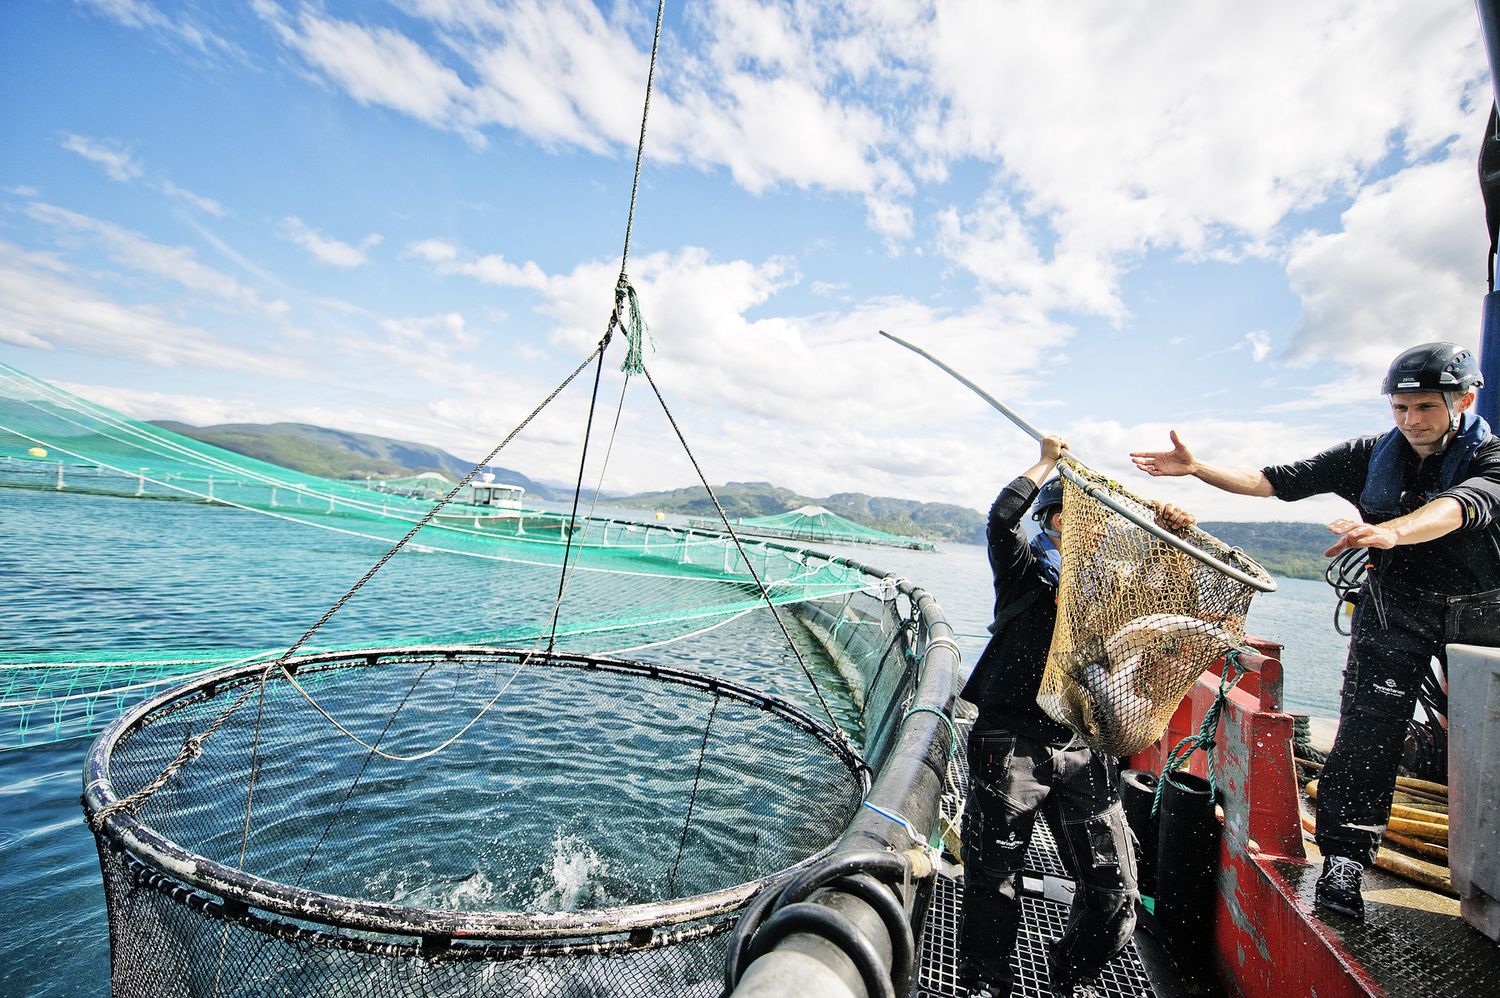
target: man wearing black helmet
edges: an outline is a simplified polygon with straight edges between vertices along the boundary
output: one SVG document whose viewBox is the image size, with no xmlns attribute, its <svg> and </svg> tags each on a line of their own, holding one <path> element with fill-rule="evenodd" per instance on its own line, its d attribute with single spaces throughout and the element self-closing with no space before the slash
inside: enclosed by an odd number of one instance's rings
<svg viewBox="0 0 1500 998">
<path fill-rule="evenodd" d="M 1067 445 L 1058 436 L 1046 436 L 1038 462 L 1001 490 L 988 515 L 988 549 L 996 595 L 992 635 L 961 695 L 978 707 L 979 715 L 969 740 L 970 790 L 963 818 L 965 905 L 960 937 L 959 974 L 970 995 L 1003 998 L 1012 992 L 1011 958 L 1021 918 L 1020 872 L 1039 809 L 1044 812 L 1078 885 L 1066 933 L 1049 948 L 1052 993 L 1077 998 L 1096 994 L 1089 984 L 1132 936 L 1137 895 L 1134 853 L 1119 798 L 1116 760 L 1093 752 L 1074 731 L 1043 714 L 1036 701 L 1056 621 L 1062 523 L 1062 480 L 1051 476 Z M 1175 506 L 1164 506 L 1157 519 L 1175 530 L 1191 525 L 1195 519 Z M 1041 531 L 1029 543 L 1020 530 L 1022 517 L 1033 503 Z"/>
<path fill-rule="evenodd" d="M 1442 342 L 1416 346 L 1395 358 L 1382 384 L 1396 427 L 1382 435 L 1354 438 L 1307 460 L 1257 470 L 1210 465 L 1197 460 L 1173 431 L 1171 451 L 1132 453 L 1135 465 L 1154 477 L 1190 475 L 1230 493 L 1295 500 L 1324 493 L 1338 494 L 1358 507 L 1362 521 L 1341 518 L 1328 525 L 1340 537 L 1325 554 L 1331 557 L 1352 549 L 1371 549 L 1373 568 L 1356 605 L 1341 697 L 1340 728 L 1319 785 L 1317 841 L 1326 860 L 1315 894 L 1320 906 L 1363 919 L 1362 872 L 1374 859 L 1389 813 L 1407 729 L 1421 684 L 1436 656 L 1446 675 L 1446 643 L 1500 645 L 1500 442 L 1472 409 L 1483 380 L 1473 353 L 1454 344 Z"/>
</svg>

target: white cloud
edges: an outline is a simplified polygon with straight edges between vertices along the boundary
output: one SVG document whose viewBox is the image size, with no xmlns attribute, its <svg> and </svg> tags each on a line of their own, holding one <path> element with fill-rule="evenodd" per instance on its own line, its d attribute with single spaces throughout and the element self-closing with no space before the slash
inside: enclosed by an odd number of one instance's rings
<svg viewBox="0 0 1500 998">
<path fill-rule="evenodd" d="M 1252 6 L 1155 4 L 1118 6 L 1102 11 L 1038 2 L 998 5 L 976 2 L 939 5 L 933 25 L 932 73 L 944 113 L 931 138 L 941 155 L 1003 159 L 1006 176 L 1037 206 L 1052 216 L 1063 241 L 1117 249 L 1154 245 L 1203 246 L 1218 226 L 1263 236 L 1290 211 L 1357 184 L 1360 172 L 1388 156 L 1392 136 L 1405 131 L 1406 148 L 1416 155 L 1444 142 L 1462 126 L 1461 102 L 1484 66 L 1470 15 L 1456 8 L 1387 4 L 1378 16 L 1354 2 L 1315 4 L 1278 0 Z"/>
<path fill-rule="evenodd" d="M 958 163 L 977 162 L 991 170 L 990 190 L 976 202 L 937 208 L 937 247 L 992 293 L 1024 299 L 1036 310 L 1076 310 L 1125 321 L 1120 281 L 1143 253 L 1156 248 L 1208 259 L 1274 255 L 1286 217 L 1335 196 L 1357 194 L 1367 172 L 1393 157 L 1415 163 L 1468 129 L 1485 67 L 1469 15 L 1459 9 L 1387 2 L 1377 14 L 1350 0 L 1310 6 L 1297 0 L 1182 6 L 1159 0 L 1097 12 L 1035 0 L 999 5 L 987 2 L 806 4 L 716 0 L 688 11 L 656 81 L 648 139 L 651 161 L 725 170 L 746 190 L 760 192 L 785 185 L 851 194 L 865 201 L 867 224 L 894 250 L 926 229 L 916 215 L 918 182 L 941 183 Z M 499 124 L 549 146 L 627 155 L 636 141 L 651 21 L 642 11 L 571 0 L 410 0 L 408 11 L 437 29 L 442 52 L 388 28 L 363 26 L 304 8 L 294 15 L 263 0 L 256 7 L 315 73 L 354 96 L 470 137 Z M 498 260 L 494 278 L 512 284 L 527 280 Z"/>
<path fill-rule="evenodd" d="M 281 300 L 266 301 L 255 291 L 229 275 L 200 263 L 191 248 L 157 243 L 138 233 L 114 224 L 42 202 L 32 202 L 26 207 L 27 215 L 52 227 L 61 234 L 90 237 L 103 247 L 117 263 L 135 270 L 169 280 L 189 290 L 206 294 L 223 302 L 279 317 L 287 312 L 287 304 Z"/>
<path fill-rule="evenodd" d="M 187 366 L 251 372 L 271 378 L 297 374 L 301 366 L 285 357 L 270 356 L 265 350 L 247 351 L 221 342 L 222 334 L 174 319 L 162 309 L 121 303 L 54 259 L 0 241 L 0 340 L 21 347 L 49 350 L 62 347 L 169 367 Z"/>
<path fill-rule="evenodd" d="M 776 296 L 801 281 L 794 265 L 784 259 L 719 261 L 700 248 L 676 253 L 651 253 L 635 258 L 630 272 L 659 351 L 647 354 L 647 364 L 715 480 L 767 479 L 815 494 L 847 489 L 851 483 L 887 493 L 979 503 L 978 492 L 991 484 L 975 481 L 973 470 L 992 460 L 979 435 L 1019 438 L 985 406 L 931 366 L 876 335 L 881 327 L 907 333 L 1017 405 L 1035 408 L 1050 393 L 1052 361 L 1072 331 L 1002 300 L 988 300 L 970 310 L 946 311 L 901 298 L 862 302 L 843 311 L 797 317 L 776 314 Z M 609 312 L 614 262 L 584 262 L 565 274 L 547 274 L 530 262 L 522 267 L 489 257 L 444 263 L 443 270 L 537 291 L 536 311 L 551 323 L 550 340 L 568 356 L 582 358 L 594 346 Z M 692 470 L 673 462 L 648 395 L 635 397 L 632 426 L 644 418 L 653 431 L 622 430 L 614 489 L 677 487 Z M 447 401 L 461 410 L 467 404 L 456 390 Z M 610 364 L 617 364 L 623 347 L 616 339 Z M 633 439 L 641 456 L 631 459 Z"/>
<path fill-rule="evenodd" d="M 265 0 L 256 0 L 255 9 L 274 28 L 282 42 L 302 56 L 322 76 L 362 103 L 384 106 L 436 126 L 460 130 L 478 138 L 465 123 L 468 88 L 455 71 L 446 66 L 411 39 L 389 28 L 370 28 L 347 21 L 321 16 L 308 8 L 291 18 L 278 6 Z"/>
<path fill-rule="evenodd" d="M 1271 342 L 1269 334 L 1263 330 L 1255 330 L 1246 334 L 1245 339 L 1249 346 L 1252 358 L 1255 362 L 1263 362 L 1271 353 Z"/>
<path fill-rule="evenodd" d="M 454 261 L 439 263 L 439 272 L 464 274 L 497 286 L 525 288 L 540 290 L 547 286 L 550 280 L 537 264 L 531 261 L 519 265 L 511 263 L 498 254 L 492 254 L 465 262 Z"/>
<path fill-rule="evenodd" d="M 403 256 L 415 257 L 425 260 L 430 263 L 442 263 L 454 260 L 458 254 L 458 248 L 450 243 L 435 239 L 427 239 L 409 244 Z"/>
<path fill-rule="evenodd" d="M 142 165 L 128 150 L 118 143 L 94 140 L 75 134 L 68 134 L 63 141 L 64 147 L 86 159 L 101 166 L 112 179 L 123 182 L 133 181 L 142 175 Z"/>
<path fill-rule="evenodd" d="M 747 261 L 684 245 L 643 248 L 630 267 L 661 350 L 647 360 L 721 477 L 773 479 L 812 492 L 858 487 L 983 505 L 1031 445 L 938 372 L 873 335 L 882 326 L 916 339 L 1020 407 L 1110 454 L 1146 428 L 1100 430 L 1054 402 L 1070 353 L 1094 348 L 1058 316 L 1082 313 L 1128 324 L 1125 276 L 1144 259 L 1283 262 L 1303 315 L 1295 332 L 1256 317 L 1180 352 L 1254 358 L 1257 379 L 1291 375 L 1288 364 L 1335 372 L 1298 400 L 1270 399 L 1251 425 L 1203 420 L 1186 427 L 1213 454 L 1250 462 L 1317 449 L 1295 425 L 1300 409 L 1364 398 L 1394 351 L 1418 338 L 1473 340 L 1483 256 L 1467 145 L 1489 96 L 1468 10 L 1393 0 L 1181 5 L 1160 0 L 1088 10 L 1049 2 L 704 0 L 670 23 L 652 101 L 647 159 L 721 174 L 770 200 L 800 189 L 846 196 L 891 251 L 943 258 L 961 280 L 872 300 L 833 283 L 843 272 L 802 273 L 802 263 L 772 255 Z M 333 91 L 480 143 L 484 129 L 509 128 L 561 156 L 580 151 L 626 160 L 635 148 L 651 26 L 648 7 L 569 0 L 406 0 L 383 27 L 329 13 L 325 5 L 253 4 L 287 57 Z M 506 361 L 522 366 L 591 350 L 609 310 L 615 263 L 599 260 L 542 267 L 514 242 L 479 255 L 437 238 L 408 243 L 400 255 L 513 292 L 485 323 L 514 338 L 544 326 L 551 354 L 532 342 L 507 344 Z M 358 302 L 327 305 L 337 329 L 326 339 L 360 376 L 380 365 L 446 390 L 429 411 L 434 432 L 452 434 L 478 410 L 495 419 L 511 411 L 496 391 L 546 391 L 545 378 L 484 379 L 462 360 L 483 309 L 382 318 Z M 103 246 L 117 262 L 225 303 L 276 313 L 255 289 L 199 263 L 190 250 L 45 205 L 31 217 Z M 361 267 L 379 236 L 345 243 L 289 217 L 281 232 L 332 266 Z M 70 135 L 71 149 L 124 180 L 141 180 L 144 169 L 124 145 Z M 172 21 L 142 2 L 94 0 L 116 22 L 170 34 Z M 681 462 L 643 456 L 619 469 L 648 487 L 688 473 Z M 63 342 L 59 326 L 12 321 L 4 335 L 34 347 Z M 161 180 L 152 187 L 219 218 L 218 203 Z M 1337 231 L 1289 234 L 1288 223 L 1326 225 L 1330 205 L 1348 203 Z M 643 454 L 662 441 L 656 424 L 622 432 Z M 536 453 L 560 454 L 566 433 L 548 431 Z M 151 315 L 123 305 L 112 323 Z M 66 282 L 37 255 L 28 266 Z M 175 314 L 182 343 L 195 332 Z"/>
<path fill-rule="evenodd" d="M 464 317 L 460 313 L 452 312 L 433 316 L 421 317 L 389 318 L 381 320 L 379 325 L 393 340 L 425 349 L 440 357 L 448 357 L 453 347 L 470 347 L 476 342 L 474 336 L 468 332 Z"/>
<path fill-rule="evenodd" d="M 199 210 L 216 218 L 223 218 L 226 214 L 225 209 L 217 202 L 212 199 L 198 195 L 180 186 L 169 180 L 164 180 L 158 184 L 158 189 L 169 196 L 184 201 Z"/>
<path fill-rule="evenodd" d="M 1419 342 L 1445 339 L 1477 347 L 1483 266 L 1487 245 L 1474 190 L 1473 162 L 1457 154 L 1440 161 L 1414 167 L 1364 189 L 1342 216 L 1342 229 L 1329 233 L 1308 232 L 1293 242 L 1287 263 L 1288 280 L 1302 301 L 1302 316 L 1286 355 L 1290 363 L 1327 362 L 1344 375 L 1323 398 L 1352 390 L 1359 396 L 1371 396 L 1391 359 L 1404 348 Z"/>
<path fill-rule="evenodd" d="M 80 4 L 126 27 L 147 31 L 171 44 L 184 43 L 201 55 L 239 55 L 239 50 L 215 32 L 188 18 L 170 16 L 144 0 L 77 0 Z"/>
<path fill-rule="evenodd" d="M 330 265 L 346 269 L 357 268 L 369 262 L 365 251 L 382 242 L 380 234 L 371 234 L 365 237 L 357 247 L 334 238 L 328 237 L 309 227 L 295 216 L 284 218 L 279 228 L 282 236 L 307 251 L 319 260 Z"/>
<path fill-rule="evenodd" d="M 144 175 L 144 166 L 125 145 L 113 140 L 98 140 L 75 134 L 67 134 L 63 143 L 65 148 L 102 167 L 113 180 L 131 183 Z M 164 179 L 150 183 L 152 187 L 171 197 L 184 201 L 200 211 L 218 218 L 225 217 L 225 209 L 216 201 L 196 194 L 169 180 Z"/>
</svg>

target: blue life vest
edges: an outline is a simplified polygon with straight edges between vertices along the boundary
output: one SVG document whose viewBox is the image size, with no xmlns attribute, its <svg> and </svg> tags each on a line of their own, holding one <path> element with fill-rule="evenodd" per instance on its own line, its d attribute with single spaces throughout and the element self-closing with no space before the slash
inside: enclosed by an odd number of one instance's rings
<svg viewBox="0 0 1500 998">
<path fill-rule="evenodd" d="M 1059 583 L 1061 560 L 1060 551 L 1050 536 L 1043 530 L 1031 540 L 1029 546 L 1037 560 L 1037 566 L 1043 580 L 1049 588 L 1034 588 L 1008 604 L 988 627 L 990 634 L 997 634 L 1013 620 L 1028 609 L 1043 593 L 1054 592 Z"/>
<path fill-rule="evenodd" d="M 1413 505 L 1402 507 L 1404 438 L 1398 429 L 1392 429 L 1377 440 L 1370 461 L 1359 503 L 1361 509 L 1372 522 L 1383 522 L 1413 511 L 1434 496 L 1466 479 L 1470 462 L 1480 447 L 1490 436 L 1490 428 L 1482 417 L 1467 412 L 1462 415 L 1459 429 L 1444 453 L 1438 481 L 1431 494 L 1417 497 Z"/>
<path fill-rule="evenodd" d="M 1030 542 L 1031 549 L 1037 560 L 1038 568 L 1046 582 L 1053 587 L 1059 584 L 1061 559 L 1060 551 L 1053 540 L 1045 531 L 1041 531 Z"/>
</svg>

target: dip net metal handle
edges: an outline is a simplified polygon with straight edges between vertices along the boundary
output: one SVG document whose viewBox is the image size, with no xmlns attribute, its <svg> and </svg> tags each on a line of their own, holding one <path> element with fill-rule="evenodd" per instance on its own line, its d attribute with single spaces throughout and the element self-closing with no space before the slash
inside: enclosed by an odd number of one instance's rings
<svg viewBox="0 0 1500 998">
<path fill-rule="evenodd" d="M 1154 521 L 1115 499 L 1109 491 L 1087 481 L 1065 463 L 1058 466 L 1060 474 L 1093 498 L 1166 544 L 1242 584 L 1261 592 L 1274 592 L 1278 587 L 1269 575 L 1258 576 L 1246 572 L 1185 540 L 1162 527 Z M 998 400 L 974 382 L 925 350 L 884 330 L 879 330 L 881 335 L 921 356 L 969 388 L 1038 442 L 1042 441 L 1044 434 L 1008 406 Z M 1082 462 L 1070 455 L 1069 460 L 1086 469 Z"/>
</svg>

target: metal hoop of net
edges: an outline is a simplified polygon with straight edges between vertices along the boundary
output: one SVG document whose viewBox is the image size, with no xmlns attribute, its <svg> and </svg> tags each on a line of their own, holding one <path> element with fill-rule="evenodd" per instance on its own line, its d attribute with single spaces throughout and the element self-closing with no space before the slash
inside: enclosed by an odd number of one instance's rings
<svg viewBox="0 0 1500 998">
<path fill-rule="evenodd" d="M 845 828 L 868 787 L 867 770 L 842 739 L 797 707 L 735 684 L 662 667 L 603 658 L 467 647 L 349 651 L 291 659 L 298 682 L 355 734 L 392 755 L 415 754 L 466 722 L 507 683 L 507 693 L 460 741 L 417 765 L 384 759 L 333 729 L 285 680 L 268 682 L 258 727 L 253 703 L 234 713 L 136 814 L 116 809 L 96 830 L 111 927 L 114 996 L 321 994 L 402 995 L 718 995 L 725 930 L 760 885 L 825 853 Z M 87 761 L 84 804 L 90 817 L 141 787 L 265 671 L 254 666 L 222 671 L 148 701 L 115 722 L 96 742 Z M 252 745 L 258 762 L 246 824 Z"/>
<path fill-rule="evenodd" d="M 1068 476 L 1064 476 L 1061 558 L 1057 621 L 1037 702 L 1050 717 L 1077 730 L 1094 750 L 1117 756 L 1129 756 L 1158 740 L 1181 700 L 1213 660 L 1244 642 L 1245 617 L 1256 589 L 1167 544 L 1091 496 Z M 1189 544 L 1274 589 L 1270 577 L 1256 561 L 1194 527 L 1178 535 Z M 1114 500 L 1147 518 L 1155 516 L 1155 505 L 1075 463 L 1069 467 L 1089 485 L 1107 491 Z"/>
</svg>

